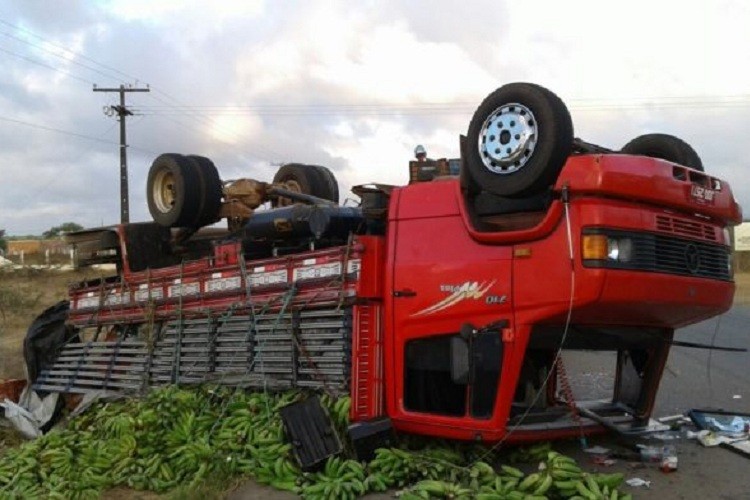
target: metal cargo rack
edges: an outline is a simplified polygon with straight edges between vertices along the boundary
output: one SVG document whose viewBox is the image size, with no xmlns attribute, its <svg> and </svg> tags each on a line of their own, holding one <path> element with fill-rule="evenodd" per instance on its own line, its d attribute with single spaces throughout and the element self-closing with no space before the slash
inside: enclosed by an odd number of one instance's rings
<svg viewBox="0 0 750 500">
<path fill-rule="evenodd" d="M 297 309 L 266 314 L 228 310 L 223 315 L 172 319 L 152 328 L 157 332 L 155 340 L 135 338 L 65 344 L 52 366 L 42 372 L 34 384 L 36 390 L 66 393 L 84 393 L 97 390 L 128 393 L 140 392 L 152 386 L 172 384 L 184 385 L 210 383 L 253 388 L 284 389 L 299 387 L 323 388 L 332 393 L 348 393 L 351 364 L 351 343 L 352 321 L 351 306 Z"/>
</svg>

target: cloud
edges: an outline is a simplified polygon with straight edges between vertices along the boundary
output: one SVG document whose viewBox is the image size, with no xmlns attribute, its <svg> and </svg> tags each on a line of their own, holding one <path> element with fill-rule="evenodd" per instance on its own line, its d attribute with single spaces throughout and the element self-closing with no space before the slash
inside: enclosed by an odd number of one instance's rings
<svg viewBox="0 0 750 500">
<path fill-rule="evenodd" d="M 750 6 L 741 1 L 701 2 L 648 2 L 641 0 L 620 4 L 585 0 L 574 5 L 551 1 L 507 2 L 488 1 L 380 2 L 219 2 L 134 0 L 130 2 L 67 2 L 51 14 L 47 2 L 2 2 L 0 19 L 20 29 L 0 24 L 0 31 L 17 37 L 0 36 L 0 116 L 93 137 L 96 141 L 0 121 L 0 225 L 12 234 L 40 232 L 69 219 L 88 226 L 118 221 L 118 128 L 114 119 L 102 115 L 102 107 L 117 102 L 116 94 L 93 93 L 90 85 L 151 84 L 150 94 L 128 94 L 127 104 L 139 114 L 128 119 L 131 210 L 134 219 L 149 219 L 144 196 L 146 175 L 151 161 L 161 152 L 196 153 L 212 158 L 225 178 L 244 176 L 271 179 L 279 162 L 290 161 L 328 165 L 340 178 L 343 192 L 354 183 L 373 181 L 404 183 L 414 145 L 423 143 L 434 157 L 458 155 L 458 135 L 465 132 L 474 107 L 494 88 L 509 81 L 533 81 L 549 87 L 569 103 L 578 136 L 616 148 L 643 132 L 670 132 L 689 141 L 702 156 L 708 171 L 730 180 L 742 202 L 750 205 L 750 188 L 746 188 L 741 133 L 747 129 L 750 47 Z M 743 95 L 729 104 L 717 104 L 716 96 Z M 449 111 L 432 109 L 433 103 L 448 103 Z M 667 99 L 675 105 L 648 105 L 651 99 L 662 103 Z M 77 58 L 60 46 L 85 55 Z"/>
</svg>

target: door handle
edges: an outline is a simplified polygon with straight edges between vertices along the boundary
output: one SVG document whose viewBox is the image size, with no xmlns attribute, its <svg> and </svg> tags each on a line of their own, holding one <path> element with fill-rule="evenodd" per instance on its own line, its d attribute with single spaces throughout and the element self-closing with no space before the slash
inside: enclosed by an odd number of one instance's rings
<svg viewBox="0 0 750 500">
<path fill-rule="evenodd" d="M 413 297 L 417 295 L 417 292 L 414 291 L 410 289 L 404 289 L 402 290 L 397 290 L 393 292 L 393 296 L 398 298 L 399 297 Z"/>
</svg>

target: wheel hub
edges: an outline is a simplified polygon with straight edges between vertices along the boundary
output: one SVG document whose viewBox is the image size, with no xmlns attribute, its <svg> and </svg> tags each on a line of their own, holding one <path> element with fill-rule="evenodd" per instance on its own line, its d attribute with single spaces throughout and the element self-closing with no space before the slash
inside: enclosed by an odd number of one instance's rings
<svg viewBox="0 0 750 500">
<path fill-rule="evenodd" d="M 290 179 L 283 182 L 282 184 L 284 188 L 290 191 L 298 193 L 302 193 L 303 189 L 297 181 L 293 179 Z M 283 197 L 279 197 L 277 202 L 277 206 L 282 207 L 291 205 L 295 203 L 294 201 L 288 198 Z"/>
<path fill-rule="evenodd" d="M 176 198 L 175 189 L 175 179 L 173 174 L 168 171 L 162 171 L 157 176 L 153 184 L 153 200 L 156 207 L 160 212 L 165 213 L 169 212 L 174 206 Z"/>
<path fill-rule="evenodd" d="M 480 157 L 486 168 L 495 174 L 511 174 L 523 168 L 532 155 L 537 142 L 538 136 L 537 122 L 532 112 L 526 107 L 517 103 L 509 103 L 497 109 L 485 120 L 480 131 L 478 145 Z"/>
</svg>

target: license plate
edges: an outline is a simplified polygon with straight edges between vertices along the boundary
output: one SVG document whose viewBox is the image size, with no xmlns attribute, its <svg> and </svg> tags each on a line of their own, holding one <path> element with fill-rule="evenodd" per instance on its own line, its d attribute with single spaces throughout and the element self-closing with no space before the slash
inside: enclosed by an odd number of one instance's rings
<svg viewBox="0 0 750 500">
<path fill-rule="evenodd" d="M 698 185 L 692 184 L 690 194 L 693 200 L 700 204 L 713 204 L 715 200 L 716 192 L 715 190 L 707 188 Z"/>
</svg>

